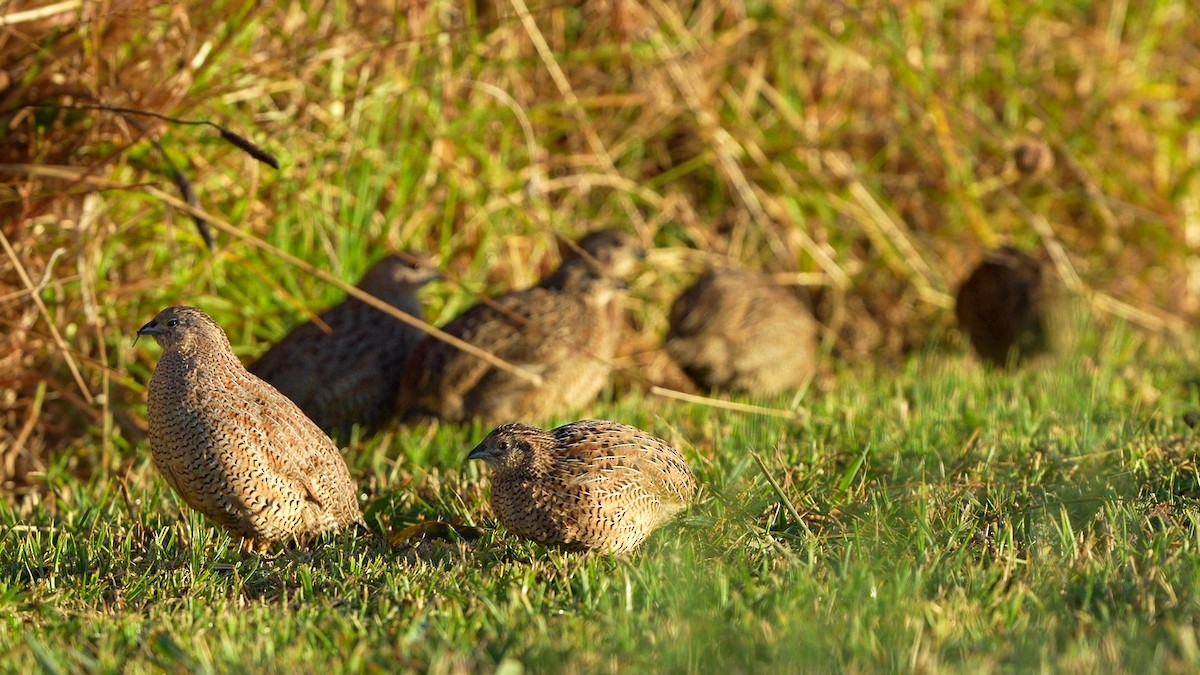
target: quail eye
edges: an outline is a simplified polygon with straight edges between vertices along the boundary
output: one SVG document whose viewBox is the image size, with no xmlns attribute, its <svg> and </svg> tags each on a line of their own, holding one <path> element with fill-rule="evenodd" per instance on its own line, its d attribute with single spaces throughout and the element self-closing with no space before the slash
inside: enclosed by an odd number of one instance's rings
<svg viewBox="0 0 1200 675">
<path fill-rule="evenodd" d="M 500 451 L 508 451 L 510 448 L 510 443 L 506 440 L 502 440 L 498 442 L 497 447 Z"/>
<path fill-rule="evenodd" d="M 171 319 L 167 321 L 167 326 L 170 327 L 174 327 L 178 326 L 180 320 L 176 319 Z"/>
</svg>

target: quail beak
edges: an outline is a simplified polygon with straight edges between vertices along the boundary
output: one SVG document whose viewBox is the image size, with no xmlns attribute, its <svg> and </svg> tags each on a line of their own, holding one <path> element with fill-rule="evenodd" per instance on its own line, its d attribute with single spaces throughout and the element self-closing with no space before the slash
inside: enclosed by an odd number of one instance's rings
<svg viewBox="0 0 1200 675">
<path fill-rule="evenodd" d="M 484 460 L 492 458 L 492 454 L 487 447 L 485 443 L 480 443 L 467 455 L 467 460 L 478 459 L 484 459 Z"/>
<path fill-rule="evenodd" d="M 646 260 L 648 257 L 648 252 L 645 248 L 640 247 L 639 246 L 635 252 L 635 256 L 637 260 L 642 261 Z"/>
<path fill-rule="evenodd" d="M 142 326 L 136 333 L 134 344 L 136 346 L 138 339 L 143 335 L 155 336 L 162 332 L 161 328 L 153 321 L 151 321 Z"/>
<path fill-rule="evenodd" d="M 137 336 L 146 335 L 154 336 L 163 333 L 162 329 L 155 321 L 151 321 L 142 326 L 137 332 Z"/>
</svg>

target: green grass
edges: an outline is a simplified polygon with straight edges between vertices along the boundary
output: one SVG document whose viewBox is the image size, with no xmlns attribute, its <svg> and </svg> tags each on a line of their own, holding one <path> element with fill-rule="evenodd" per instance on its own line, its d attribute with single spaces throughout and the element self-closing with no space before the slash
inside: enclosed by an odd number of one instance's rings
<svg viewBox="0 0 1200 675">
<path fill-rule="evenodd" d="M 404 429 L 353 441 L 346 452 L 372 528 L 391 531 L 431 518 L 486 525 L 482 539 L 392 546 L 369 536 L 333 538 L 259 558 L 182 507 L 152 468 L 139 428 L 157 347 L 131 343 L 133 331 L 165 305 L 186 301 L 212 313 L 245 359 L 342 294 L 263 249 L 221 232 L 217 252 L 204 251 L 189 219 L 136 188 L 92 194 L 86 219 L 78 198 L 28 204 L 22 175 L 0 185 L 4 231 L 35 281 L 57 247 L 64 252 L 34 307 L 0 255 L 0 366 L 0 469 L 0 588 L 0 670 L 89 671 L 555 671 L 1184 671 L 1200 669 L 1197 443 L 1181 416 L 1200 406 L 1193 333 L 1141 332 L 1096 309 L 1067 352 L 1013 373 L 987 373 L 965 354 L 946 305 L 956 280 L 997 240 L 1064 250 L 1083 283 L 1157 317 L 1194 315 L 1195 54 L 1200 28 L 1188 3 L 906 3 L 854 8 L 818 1 L 628 3 L 620 18 L 594 3 L 529 4 L 614 168 L 606 168 L 508 3 L 413 3 L 402 12 L 385 3 L 306 0 L 288 4 L 221 2 L 179 22 L 174 8 L 99 17 L 32 60 L 26 82 L 64 75 L 112 105 L 164 105 L 162 113 L 220 122 L 280 156 L 280 172 L 260 166 L 198 127 L 155 126 L 207 209 L 252 235 L 351 283 L 389 247 L 435 253 L 448 279 L 425 290 L 429 320 L 441 325 L 486 292 L 527 285 L 555 262 L 554 237 L 605 226 L 633 229 L 655 250 L 631 285 L 631 317 L 652 342 L 661 337 L 667 306 L 712 254 L 774 272 L 805 272 L 823 287 L 823 316 L 837 334 L 797 422 L 685 405 L 636 392 L 580 412 L 636 424 L 678 445 L 703 483 L 701 502 L 629 559 L 585 558 L 515 541 L 490 521 L 485 471 L 462 460 L 485 428 Z M 0 142 L 32 147 L 27 161 L 86 168 L 131 140 L 113 117 L 42 112 L 0 128 Z M 149 181 L 173 190 L 143 142 L 95 173 L 124 186 Z M 1036 179 L 1013 174 L 1008 154 L 1025 137 L 1053 149 L 1055 169 Z M 58 327 L 95 402 L 87 403 L 45 324 Z M 465 81 L 489 83 L 510 96 L 534 129 L 527 139 L 513 107 Z M 32 187 L 37 198 L 81 187 L 46 178 Z M 39 49 L 37 40 L 7 41 L 0 50 Z M 756 403 L 793 409 L 791 396 Z"/>
<path fill-rule="evenodd" d="M 1145 376 L 1128 374 L 1145 356 L 1136 336 L 1118 328 L 1108 340 L 1089 334 L 1098 365 L 1067 358 L 1014 374 L 986 373 L 965 357 L 933 353 L 896 372 L 841 373 L 828 391 L 812 399 L 805 423 L 744 416 L 638 397 L 597 405 L 594 414 L 639 424 L 682 446 L 704 487 L 701 503 L 629 559 L 579 556 L 516 541 L 488 518 L 485 471 L 461 461 L 482 431 L 454 428 L 386 433 L 351 447 L 348 460 L 364 488 L 368 521 L 393 528 L 434 518 L 485 524 L 489 532 L 474 542 L 436 540 L 393 547 L 364 535 L 325 539 L 308 550 L 287 549 L 266 558 L 242 553 L 231 539 L 180 507 L 140 450 L 126 474 L 80 483 L 62 466 L 49 469 L 47 499 L 25 510 L 0 509 L 0 648 L 10 669 L 125 670 L 323 669 L 491 669 L 509 661 L 531 669 L 708 671 L 951 669 L 1160 670 L 1199 667 L 1192 620 L 1200 608 L 1196 522 L 1200 495 L 1192 434 L 1178 419 L 1198 398 L 1175 362 L 1152 360 Z M 783 491 L 776 493 L 753 460 L 756 453 Z M 797 523 L 783 497 L 804 515 Z"/>
</svg>

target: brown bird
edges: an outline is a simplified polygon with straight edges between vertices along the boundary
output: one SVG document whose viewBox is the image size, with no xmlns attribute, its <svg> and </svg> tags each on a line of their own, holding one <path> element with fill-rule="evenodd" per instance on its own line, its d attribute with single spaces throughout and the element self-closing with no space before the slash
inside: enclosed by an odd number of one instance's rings
<svg viewBox="0 0 1200 675">
<path fill-rule="evenodd" d="M 138 335 L 150 335 L 164 349 L 148 387 L 148 432 L 154 464 L 174 490 L 190 506 L 260 550 L 277 541 L 337 530 L 363 521 L 356 499 L 356 487 L 336 446 L 293 402 L 244 368 L 234 354 L 225 332 L 205 313 L 191 306 L 168 307 L 138 330 Z"/>
<path fill-rule="evenodd" d="M 500 522 L 512 533 L 537 542 L 577 550 L 622 553 L 634 550 L 657 528 L 689 506 L 697 489 L 693 473 L 679 452 L 662 440 L 632 426 L 606 420 L 583 420 L 548 431 L 513 422 L 496 428 L 468 455 L 468 459 L 482 459 L 491 467 L 492 505 Z"/>
<path fill-rule="evenodd" d="M 1020 174 L 1027 177 L 1038 178 L 1048 174 L 1054 167 L 1055 162 L 1054 153 L 1047 144 L 1032 138 L 1026 138 L 1017 144 L 1012 153 L 1013 163 Z"/>
<path fill-rule="evenodd" d="M 735 389 L 758 395 L 772 395 L 789 388 L 799 388 L 816 366 L 818 326 L 810 311 L 797 295 L 755 273 L 743 270 L 709 270 L 675 300 L 670 310 L 666 349 L 685 372 L 702 387 L 712 389 Z"/>
<path fill-rule="evenodd" d="M 624 284 L 614 276 L 628 274 L 642 251 L 631 236 L 592 238 L 597 245 L 589 252 L 587 236 L 580 243 L 590 255 L 569 258 L 554 272 L 535 287 L 498 296 L 488 302 L 475 305 L 443 327 L 444 331 L 542 377 L 540 386 L 479 359 L 429 335 L 413 351 L 401 377 L 398 406 L 403 418 L 410 422 L 432 417 L 453 423 L 475 419 L 491 425 L 518 419 L 544 419 L 583 407 L 595 399 L 609 379 L 612 360 L 621 337 L 622 310 L 618 300 Z"/>
<path fill-rule="evenodd" d="M 962 284 L 957 293 L 955 311 L 959 327 L 966 334 L 979 357 L 990 365 L 1004 367 L 1049 350 L 1051 345 L 1052 292 L 1041 261 L 1013 246 L 1004 246 L 990 251 Z"/>
<path fill-rule="evenodd" d="M 562 264 L 537 285 L 545 288 L 560 289 L 570 284 L 572 276 L 582 271 L 622 280 L 630 278 L 646 255 L 646 251 L 633 235 L 616 229 L 607 228 L 590 232 L 574 243 L 568 243 L 563 247 Z"/>
<path fill-rule="evenodd" d="M 347 434 L 353 425 L 375 426 L 394 414 L 396 392 L 405 360 L 425 333 L 354 297 L 348 297 L 341 303 L 320 314 L 319 321 L 310 321 L 299 326 L 268 350 L 247 369 L 270 383 L 293 401 L 320 427 L 330 433 Z M 404 257 L 391 255 L 376 263 L 359 282 L 358 288 L 412 316 L 422 319 L 422 311 L 417 292 L 424 285 L 440 276 L 428 261 L 410 254 Z"/>
</svg>

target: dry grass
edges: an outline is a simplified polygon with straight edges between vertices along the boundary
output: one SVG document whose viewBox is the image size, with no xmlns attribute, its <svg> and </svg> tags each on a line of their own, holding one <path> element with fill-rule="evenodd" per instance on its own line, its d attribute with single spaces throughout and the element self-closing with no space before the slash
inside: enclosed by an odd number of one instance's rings
<svg viewBox="0 0 1200 675">
<path fill-rule="evenodd" d="M 130 189 L 112 176 L 124 169 L 135 183 L 163 173 L 162 163 L 136 151 L 144 139 L 161 135 L 163 125 L 152 119 L 70 109 L 77 106 L 103 105 L 186 114 L 195 99 L 194 78 L 204 70 L 204 63 L 193 62 L 162 79 L 160 68 L 220 29 L 221 18 L 214 16 L 197 23 L 169 4 L 144 2 L 58 3 L 7 2 L 0 10 L 5 28 L 0 29 L 0 104 L 4 126 L 0 141 L 0 245 L 0 323 L 5 329 L 0 345 L 0 394 L 4 434 L 0 439 L 0 480 L 6 490 L 20 489 L 29 470 L 44 471 L 47 452 L 62 452 L 90 428 L 112 426 L 111 382 L 124 376 L 110 368 L 111 302 L 97 294 L 95 274 L 103 240 L 124 236 L 126 226 L 105 218 L 102 194 L 89 180 L 99 181 L 110 190 Z M 131 282 L 137 267 L 119 271 Z M 72 167 L 76 171 L 54 174 L 58 166 Z"/>
<path fill-rule="evenodd" d="M 133 2 L 88 2 L 0 28 L 0 227 L 5 249 L 0 257 L 0 492 L 20 495 L 50 456 L 70 456 L 69 468 L 116 467 L 138 433 L 140 388 L 121 337 L 171 297 L 218 296 L 238 347 L 250 346 L 329 292 L 281 262 L 226 237 L 218 254 L 206 254 L 187 217 L 146 196 L 142 183 L 172 189 L 168 170 L 144 139 L 157 138 L 187 174 L 204 208 L 344 279 L 369 247 L 412 245 L 438 252 L 449 275 L 472 290 L 530 283 L 553 256 L 553 233 L 604 225 L 631 227 L 657 246 L 655 271 L 636 281 L 638 325 L 655 333 L 678 286 L 713 254 L 812 281 L 841 359 L 896 358 L 942 335 L 953 286 L 983 248 L 1005 240 L 1049 248 L 1069 281 L 1077 274 L 1099 308 L 1163 331 L 1197 315 L 1200 285 L 1193 249 L 1200 244 L 1199 164 L 1200 26 L 1184 2 L 1121 10 L 967 3 L 943 12 L 930 3 L 843 5 L 835 3 L 593 0 L 526 5 L 526 0 L 286 3 L 279 5 Z M 219 122 L 282 156 L 278 175 L 200 129 L 91 111 L 18 108 L 30 104 L 76 105 L 99 103 Z M 469 294 L 440 295 L 442 320 L 461 307 Z M 0 9 L 9 20 L 43 4 L 8 1 Z M 1030 146 L 1047 150 L 1053 162 L 1028 160 Z"/>
</svg>

